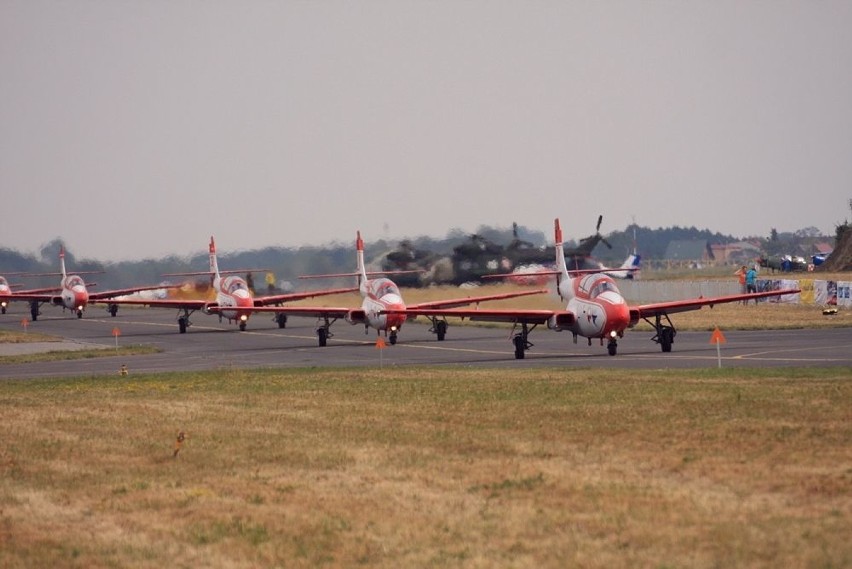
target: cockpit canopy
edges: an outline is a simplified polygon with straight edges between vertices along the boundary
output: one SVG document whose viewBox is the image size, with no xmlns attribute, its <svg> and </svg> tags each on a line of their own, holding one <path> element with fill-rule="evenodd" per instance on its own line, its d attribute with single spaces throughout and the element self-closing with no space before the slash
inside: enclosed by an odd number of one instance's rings
<svg viewBox="0 0 852 569">
<path fill-rule="evenodd" d="M 396 284 L 388 278 L 381 278 L 371 282 L 371 288 L 372 292 L 376 298 L 381 298 L 391 294 L 399 296 L 400 292 Z"/>
<path fill-rule="evenodd" d="M 246 284 L 242 279 L 238 278 L 231 278 L 227 284 L 227 292 L 232 295 L 241 290 L 245 291 L 249 290 Z"/>
<path fill-rule="evenodd" d="M 595 298 L 606 292 L 613 292 L 620 295 L 621 294 L 618 288 L 612 278 L 604 274 L 596 273 L 585 276 L 581 282 L 580 288 L 586 292 L 591 299 Z"/>
<path fill-rule="evenodd" d="M 83 279 L 80 276 L 74 275 L 68 277 L 65 282 L 65 286 L 70 289 L 73 288 L 85 286 Z"/>
</svg>

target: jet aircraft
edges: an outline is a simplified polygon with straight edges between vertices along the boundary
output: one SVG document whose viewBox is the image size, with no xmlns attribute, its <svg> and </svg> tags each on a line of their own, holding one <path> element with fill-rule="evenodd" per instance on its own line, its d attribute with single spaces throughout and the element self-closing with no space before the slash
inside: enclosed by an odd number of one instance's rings
<svg viewBox="0 0 852 569">
<path fill-rule="evenodd" d="M 54 287 L 19 290 L 22 285 L 16 284 L 10 284 L 4 276 L 0 276 L 0 313 L 6 314 L 9 302 L 9 298 L 15 299 L 15 296 L 21 294 L 34 294 L 54 292 L 62 289 Z M 7 273 L 7 275 L 21 275 L 24 273 Z"/>
<path fill-rule="evenodd" d="M 356 255 L 357 271 L 353 273 L 343 273 L 328 275 L 312 275 L 305 278 L 357 276 L 359 285 L 358 289 L 363 299 L 361 308 L 341 307 L 310 307 L 306 306 L 268 307 L 257 310 L 283 314 L 314 317 L 318 318 L 317 334 L 319 346 L 326 346 L 328 338 L 332 337 L 330 328 L 333 323 L 342 318 L 351 324 L 361 324 L 365 326 L 365 334 L 372 328 L 379 334 L 384 333 L 392 345 L 396 344 L 399 332 L 406 319 L 405 311 L 407 309 L 398 287 L 391 279 L 383 277 L 373 279 L 369 276 L 393 274 L 410 271 L 393 271 L 367 272 L 364 261 L 364 243 L 358 230 L 356 241 Z M 408 307 L 414 309 L 428 309 L 437 314 L 432 320 L 433 326 L 431 330 L 440 342 L 445 339 L 447 328 L 447 320 L 439 319 L 442 311 L 453 307 L 466 306 L 486 301 L 506 299 L 548 292 L 546 288 L 533 290 L 482 296 L 459 298 L 421 303 Z"/>
<path fill-rule="evenodd" d="M 556 270 L 543 273 L 557 276 L 557 292 L 567 303 L 565 310 L 470 310 L 460 309 L 437 311 L 426 308 L 389 308 L 383 312 L 388 316 L 406 317 L 425 316 L 430 318 L 451 316 L 481 321 L 505 322 L 514 324 L 512 337 L 516 359 L 524 359 L 526 351 L 533 346 L 528 337 L 530 332 L 540 325 L 546 325 L 550 330 L 571 332 L 575 344 L 580 336 L 587 338 L 590 346 L 593 339 L 599 339 L 602 346 L 606 340 L 608 353 L 614 356 L 617 352 L 617 340 L 642 319 L 653 326 L 655 333 L 652 340 L 659 344 L 663 352 L 670 352 L 677 331 L 669 318 L 670 314 L 700 309 L 705 306 L 797 293 L 801 291 L 795 289 L 707 298 L 699 298 L 634 306 L 628 305 L 612 277 L 599 270 L 572 271 L 567 268 L 559 220 L 555 219 Z"/>
<path fill-rule="evenodd" d="M 29 302 L 32 321 L 36 321 L 40 313 L 40 305 L 49 304 L 74 311 L 78 318 L 82 318 L 84 311 L 88 304 L 97 301 L 108 301 L 112 298 L 146 290 L 164 289 L 163 285 L 141 286 L 97 292 L 88 291 L 86 284 L 81 276 L 92 272 L 80 272 L 69 275 L 66 271 L 64 246 L 59 253 L 60 267 L 60 273 L 44 273 L 38 274 L 26 273 L 26 276 L 61 276 L 60 286 L 55 288 L 37 289 L 0 294 L 0 302 L 23 300 Z M 118 308 L 112 308 L 111 312 L 114 317 Z"/>
<path fill-rule="evenodd" d="M 238 324 L 240 330 L 245 331 L 250 315 L 261 307 L 314 297 L 356 291 L 355 287 L 322 290 L 253 297 L 247 282 L 235 273 L 245 273 L 261 269 L 242 269 L 219 271 L 214 237 L 211 236 L 209 246 L 209 271 L 166 274 L 162 276 L 192 276 L 207 275 L 212 277 L 212 285 L 216 295 L 215 301 L 187 299 L 115 299 L 108 302 L 115 304 L 172 308 L 178 309 L 178 325 L 180 333 L 185 333 L 191 324 L 190 319 L 191 314 L 199 310 L 206 314 L 213 314 Z M 282 329 L 286 324 L 286 315 L 282 314 L 276 320 Z"/>
</svg>

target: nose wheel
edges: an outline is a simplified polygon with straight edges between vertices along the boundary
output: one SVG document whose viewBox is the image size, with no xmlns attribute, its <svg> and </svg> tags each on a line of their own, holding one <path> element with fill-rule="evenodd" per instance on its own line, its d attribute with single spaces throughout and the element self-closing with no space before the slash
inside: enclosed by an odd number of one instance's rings
<svg viewBox="0 0 852 569">
<path fill-rule="evenodd" d="M 617 353 L 617 341 L 614 339 L 610 339 L 607 345 L 607 350 L 609 355 L 614 357 Z"/>
<path fill-rule="evenodd" d="M 397 337 L 397 332 L 395 330 L 390 332 L 389 337 L 389 343 L 394 346 L 397 342 L 398 336 Z"/>
</svg>

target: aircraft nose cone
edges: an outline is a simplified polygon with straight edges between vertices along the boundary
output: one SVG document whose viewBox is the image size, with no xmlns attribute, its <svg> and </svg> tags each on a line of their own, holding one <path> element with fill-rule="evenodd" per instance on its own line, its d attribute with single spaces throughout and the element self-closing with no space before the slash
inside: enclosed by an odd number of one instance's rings
<svg viewBox="0 0 852 569">
<path fill-rule="evenodd" d="M 74 290 L 74 303 L 76 308 L 84 307 L 87 305 L 89 297 L 88 292 L 84 290 Z"/>
<path fill-rule="evenodd" d="M 400 328 L 405 321 L 406 317 L 401 314 L 387 314 L 387 328 L 389 329 L 393 327 Z M 391 303 L 387 305 L 387 310 L 405 310 L 406 307 L 405 304 L 400 302 L 401 303 Z"/>
<path fill-rule="evenodd" d="M 619 304 L 621 305 L 616 305 L 609 315 L 608 321 L 610 329 L 619 332 L 621 332 L 627 328 L 630 322 L 630 314 L 628 306 L 625 304 Z"/>
</svg>

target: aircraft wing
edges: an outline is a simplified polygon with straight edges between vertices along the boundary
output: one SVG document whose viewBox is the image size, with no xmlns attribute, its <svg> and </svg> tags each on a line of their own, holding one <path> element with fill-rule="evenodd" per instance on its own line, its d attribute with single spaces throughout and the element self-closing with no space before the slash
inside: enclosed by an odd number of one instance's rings
<svg viewBox="0 0 852 569">
<path fill-rule="evenodd" d="M 92 299 L 90 295 L 90 303 L 97 303 L 136 306 L 144 306 L 166 308 L 171 308 L 192 310 L 209 309 L 215 309 L 216 303 L 202 300 L 180 299 L 128 299 L 98 298 Z"/>
<path fill-rule="evenodd" d="M 180 286 L 178 285 L 164 285 L 152 285 L 139 287 L 135 287 L 97 292 L 89 291 L 89 297 L 90 301 L 94 301 L 108 299 L 112 299 L 113 297 L 129 295 L 142 291 L 177 288 Z"/>
<path fill-rule="evenodd" d="M 527 290 L 509 293 L 459 298 L 427 302 L 407 306 L 409 310 L 427 309 L 447 309 L 460 307 L 487 301 L 500 300 L 520 297 L 538 294 L 547 293 L 548 289 L 544 288 L 542 289 Z"/>
<path fill-rule="evenodd" d="M 13 298 L 17 297 L 20 298 L 20 295 L 29 294 L 34 294 L 36 295 L 41 294 L 52 293 L 56 293 L 61 291 L 61 287 L 47 287 L 43 288 L 20 290 L 15 292 L 10 296 Z"/>
<path fill-rule="evenodd" d="M 55 294 L 40 292 L 20 291 L 15 293 L 0 295 L 0 300 L 12 301 L 19 300 L 32 301 L 47 302 L 51 302 L 53 299 L 59 297 Z M 47 289 L 50 290 L 59 290 L 57 289 Z"/>
<path fill-rule="evenodd" d="M 801 289 L 787 289 L 783 290 L 770 291 L 746 294 L 741 294 L 707 298 L 700 297 L 698 298 L 685 300 L 664 302 L 631 307 L 631 312 L 638 311 L 639 318 L 645 318 L 658 315 L 669 314 L 701 309 L 706 306 L 712 307 L 717 304 L 737 302 L 782 295 L 799 293 Z"/>
<path fill-rule="evenodd" d="M 254 303 L 255 307 L 261 307 L 310 298 L 321 296 L 355 292 L 359 290 L 356 286 L 345 288 L 329 289 L 291 293 L 258 297 L 254 298 Z"/>
<path fill-rule="evenodd" d="M 252 309 L 253 312 L 262 313 L 282 313 L 287 315 L 313 317 L 343 318 L 354 311 L 364 311 L 358 307 L 346 307 L 292 306 L 266 306 L 264 307 L 256 307 Z"/>
<path fill-rule="evenodd" d="M 472 321 L 495 322 L 500 322 L 516 324 L 544 324 L 552 319 L 560 326 L 568 326 L 574 322 L 575 318 L 573 312 L 562 310 L 524 310 L 502 309 L 436 309 L 408 308 L 397 310 L 386 310 L 381 312 L 385 314 L 395 314 L 404 315 L 410 318 L 418 316 L 437 317 L 455 317 Z"/>
</svg>

